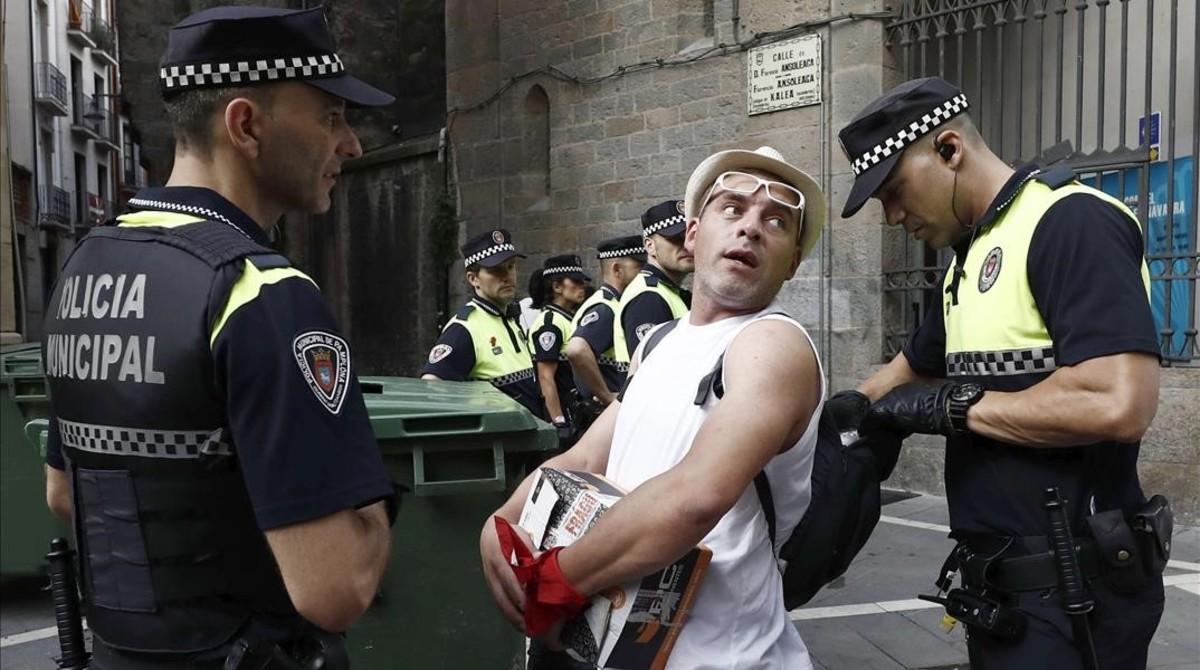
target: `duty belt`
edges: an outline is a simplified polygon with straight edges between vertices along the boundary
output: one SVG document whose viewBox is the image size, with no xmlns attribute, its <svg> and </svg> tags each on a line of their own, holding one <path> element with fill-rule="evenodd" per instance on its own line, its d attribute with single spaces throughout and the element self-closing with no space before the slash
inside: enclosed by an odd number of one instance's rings
<svg viewBox="0 0 1200 670">
<path fill-rule="evenodd" d="M 981 536 L 961 539 L 948 558 L 941 574 L 943 578 L 949 571 L 961 571 L 965 586 L 991 588 L 1011 592 L 1048 590 L 1058 586 L 1058 574 L 1047 536 L 1001 537 Z M 1099 576 L 1101 569 L 1099 551 L 1091 538 L 1081 537 L 1075 539 L 1075 548 L 1084 577 L 1090 579 Z"/>
</svg>

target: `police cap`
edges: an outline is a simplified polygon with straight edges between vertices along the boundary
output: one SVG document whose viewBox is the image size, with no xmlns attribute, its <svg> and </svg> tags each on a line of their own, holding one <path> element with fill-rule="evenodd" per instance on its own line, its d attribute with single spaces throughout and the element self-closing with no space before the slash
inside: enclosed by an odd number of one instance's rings
<svg viewBox="0 0 1200 670">
<path fill-rule="evenodd" d="M 683 200 L 669 200 L 650 207 L 641 217 L 643 238 L 656 234 L 666 237 L 676 237 L 682 235 L 685 230 L 684 204 Z"/>
<path fill-rule="evenodd" d="M 525 258 L 523 254 L 517 253 L 510 233 L 504 229 L 493 229 L 475 236 L 468 240 L 460 249 L 464 257 L 464 266 L 469 267 L 476 264 L 489 268 L 497 266 L 514 257 Z"/>
<path fill-rule="evenodd" d="M 283 81 L 302 81 L 357 106 L 379 106 L 392 104 L 394 97 L 348 74 L 338 54 L 322 8 L 291 10 L 251 6 L 228 6 L 208 9 L 190 15 L 171 29 L 160 65 L 160 83 L 164 98 L 178 92 L 206 88 L 231 87 Z"/>
<path fill-rule="evenodd" d="M 548 257 L 543 264 L 542 277 L 548 280 L 554 280 L 568 278 L 583 282 L 591 281 L 590 277 L 584 273 L 580 257 L 573 254 L 568 254 Z"/>
<path fill-rule="evenodd" d="M 638 235 L 633 235 L 607 239 L 601 242 L 597 246 L 598 258 L 603 260 L 626 257 L 639 257 L 644 256 L 646 252 L 643 243 L 643 238 Z"/>
<path fill-rule="evenodd" d="M 895 166 L 905 148 L 937 127 L 967 110 L 968 102 L 962 91 L 943 79 L 932 77 L 907 81 L 892 89 L 871 103 L 839 132 L 839 140 L 855 175 L 855 180 L 842 214 L 843 218 L 852 216 L 879 189 Z"/>
</svg>

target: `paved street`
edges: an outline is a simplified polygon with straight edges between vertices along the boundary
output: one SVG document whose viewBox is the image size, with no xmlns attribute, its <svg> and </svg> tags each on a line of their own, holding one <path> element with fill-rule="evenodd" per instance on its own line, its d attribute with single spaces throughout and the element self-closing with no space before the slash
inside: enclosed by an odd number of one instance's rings
<svg viewBox="0 0 1200 670">
<path fill-rule="evenodd" d="M 930 582 L 952 544 L 946 537 L 947 512 L 943 497 L 890 495 L 877 530 L 844 579 L 823 590 L 810 604 L 791 613 L 819 670 L 936 670 L 965 669 L 967 657 L 961 626 L 946 634 L 940 627 L 942 609 L 914 598 L 917 593 L 930 593 Z M 1150 651 L 1151 669 L 1200 670 L 1200 557 L 1200 527 L 1176 527 L 1172 562 L 1166 574 L 1166 611 Z M 36 581 L 6 582 L 0 592 L 0 666 L 5 669 L 52 668 L 56 645 L 50 601 Z"/>
</svg>

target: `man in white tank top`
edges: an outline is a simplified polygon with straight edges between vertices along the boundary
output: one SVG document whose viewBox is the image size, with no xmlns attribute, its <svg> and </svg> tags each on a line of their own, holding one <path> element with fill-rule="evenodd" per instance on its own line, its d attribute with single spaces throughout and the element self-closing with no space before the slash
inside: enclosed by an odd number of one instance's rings
<svg viewBox="0 0 1200 670">
<path fill-rule="evenodd" d="M 779 290 L 815 245 L 826 216 L 824 199 L 815 182 L 768 146 L 754 151 L 724 151 L 709 157 L 691 174 L 685 195 L 686 247 L 696 261 L 692 309 L 643 361 L 641 347 L 632 358 L 629 385 L 571 450 L 545 463 L 548 467 L 601 473 L 631 492 L 576 544 L 544 553 L 533 585 L 519 583 L 501 550 L 492 518 L 485 522 L 480 543 L 484 572 L 499 609 L 521 631 L 531 622 L 578 612 L 579 604 L 562 605 L 562 586 L 574 590 L 572 602 L 662 569 L 701 542 L 713 551 L 712 561 L 668 664 L 669 669 L 811 668 L 807 652 L 784 607 L 781 577 L 753 480 L 764 469 L 772 483 L 778 538 L 787 538 L 807 509 L 817 422 L 824 399 L 823 373 L 810 339 L 801 326 L 772 307 Z M 723 354 L 723 395 L 695 404 L 697 387 Z M 533 477 L 526 480 L 496 514 L 515 526 Z M 541 580 L 557 589 L 559 598 L 542 597 Z"/>
</svg>

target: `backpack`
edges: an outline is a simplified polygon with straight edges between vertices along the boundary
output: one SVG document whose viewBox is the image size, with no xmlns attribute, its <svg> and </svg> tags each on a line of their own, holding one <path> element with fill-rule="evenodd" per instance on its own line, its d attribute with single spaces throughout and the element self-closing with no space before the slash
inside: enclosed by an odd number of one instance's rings
<svg viewBox="0 0 1200 670">
<path fill-rule="evenodd" d="M 811 479 L 811 500 L 803 517 L 779 549 L 778 556 L 781 562 L 785 606 L 790 610 L 807 603 L 824 586 L 844 574 L 853 559 L 865 544 L 879 519 L 881 508 L 881 482 L 889 476 L 899 456 L 900 440 L 890 434 L 861 437 L 847 433 L 847 443 L 843 444 L 843 431 L 855 430 L 856 426 L 839 425 L 830 411 L 824 411 L 819 419 Z M 771 546 L 776 547 L 776 523 L 774 502 L 766 471 L 759 471 L 754 480 L 755 489 L 766 518 Z M 700 380 L 694 402 L 702 406 L 711 394 L 720 399 L 724 393 L 722 377 L 723 353 L 711 371 Z M 656 329 L 647 337 L 641 357 L 642 361 L 678 323 L 676 319 Z"/>
</svg>

